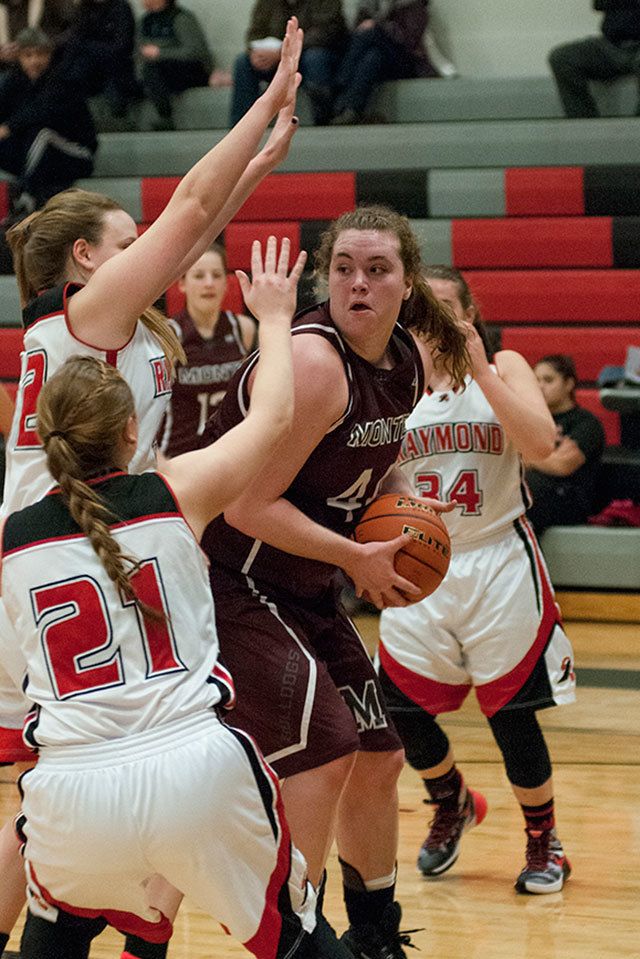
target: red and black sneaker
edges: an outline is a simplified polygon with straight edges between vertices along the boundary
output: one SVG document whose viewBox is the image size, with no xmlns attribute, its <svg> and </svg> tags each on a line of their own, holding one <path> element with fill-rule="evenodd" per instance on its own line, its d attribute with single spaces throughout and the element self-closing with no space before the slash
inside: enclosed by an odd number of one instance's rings
<svg viewBox="0 0 640 959">
<path fill-rule="evenodd" d="M 461 791 L 457 807 L 452 808 L 448 805 L 431 800 L 426 801 L 436 806 L 436 811 L 430 826 L 430 831 L 419 852 L 417 863 L 419 869 L 425 877 L 439 876 L 453 866 L 459 855 L 461 839 L 464 833 L 482 822 L 487 813 L 487 800 L 481 793 L 464 787 Z"/>
<path fill-rule="evenodd" d="M 561 891 L 566 880 L 571 875 L 571 867 L 554 829 L 542 830 L 533 830 L 528 827 L 525 831 L 527 837 L 526 864 L 515 884 L 515 888 L 519 893 L 540 894 L 547 894 Z"/>
</svg>

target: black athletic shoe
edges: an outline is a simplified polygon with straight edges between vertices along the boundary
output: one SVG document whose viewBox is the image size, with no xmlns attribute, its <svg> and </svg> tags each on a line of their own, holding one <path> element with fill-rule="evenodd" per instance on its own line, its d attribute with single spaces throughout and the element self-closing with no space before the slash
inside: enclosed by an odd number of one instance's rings
<svg viewBox="0 0 640 959">
<path fill-rule="evenodd" d="M 459 855 L 461 839 L 464 833 L 482 822 L 487 812 L 487 801 L 480 792 L 463 787 L 457 808 L 452 809 L 433 801 L 424 801 L 436 806 L 435 815 L 430 825 L 430 831 L 419 852 L 417 863 L 419 869 L 425 877 L 439 876 L 453 866 Z"/>
<path fill-rule="evenodd" d="M 525 830 L 527 837 L 526 864 L 514 886 L 519 893 L 540 894 L 548 894 L 561 891 L 565 882 L 571 874 L 571 866 L 554 829 L 539 831 L 528 828 Z"/>
<path fill-rule="evenodd" d="M 399 902 L 394 902 L 387 905 L 378 923 L 374 925 L 351 926 L 341 937 L 341 941 L 357 959 L 406 959 L 406 954 L 403 947 L 416 948 L 411 942 L 411 934 L 420 930 L 400 931 L 401 909 Z"/>
</svg>

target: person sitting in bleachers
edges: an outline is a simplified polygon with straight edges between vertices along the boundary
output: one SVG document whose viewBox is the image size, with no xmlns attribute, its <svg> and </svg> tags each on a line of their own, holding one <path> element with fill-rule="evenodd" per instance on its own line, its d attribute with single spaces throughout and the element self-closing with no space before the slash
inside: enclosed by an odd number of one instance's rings
<svg viewBox="0 0 640 959">
<path fill-rule="evenodd" d="M 540 534 L 547 528 L 554 525 L 578 525 L 586 522 L 593 509 L 596 480 L 600 462 L 605 445 L 604 429 L 599 419 L 592 413 L 578 405 L 575 398 L 577 375 L 573 359 L 567 355 L 556 354 L 543 357 L 535 366 L 534 370 L 548 407 L 554 419 L 557 429 L 556 449 L 543 461 L 527 462 L 526 480 L 534 502 L 526 514 L 536 533 Z"/>
<path fill-rule="evenodd" d="M 268 82 L 275 72 L 280 58 L 280 40 L 287 20 L 295 14 L 304 33 L 304 45 L 300 62 L 303 87 L 311 101 L 314 123 L 318 126 L 327 122 L 331 113 L 331 92 L 336 68 L 347 38 L 347 31 L 340 0 L 255 0 L 251 20 L 246 36 L 246 51 L 236 57 L 233 72 L 233 91 L 231 108 L 230 125 L 235 125 L 259 96 L 261 84 Z"/>
<path fill-rule="evenodd" d="M 604 12 L 601 36 L 591 36 L 556 47 L 550 52 L 549 63 L 555 79 L 566 116 L 570 118 L 598 117 L 599 113 L 597 106 L 589 87 L 589 80 L 609 81 L 621 76 L 632 75 L 640 76 L 640 0 L 593 0 L 594 10 Z M 640 101 L 636 112 L 640 114 Z"/>
<path fill-rule="evenodd" d="M 170 130 L 175 128 L 173 117 L 172 95 L 193 87 L 207 86 L 213 66 L 213 58 L 203 31 L 195 15 L 177 4 L 174 0 L 141 0 L 146 11 L 139 24 L 138 31 L 138 52 L 142 62 L 142 79 L 144 94 L 153 104 L 159 117 L 152 126 L 157 130 Z"/>
<path fill-rule="evenodd" d="M 135 36 L 135 20 L 128 0 L 79 0 L 65 47 L 65 69 L 75 77 L 75 81 L 89 98 L 102 93 L 114 117 L 125 117 L 130 104 L 139 97 L 134 60 Z"/>
<path fill-rule="evenodd" d="M 429 60 L 424 43 L 424 36 L 428 21 L 428 0 L 367 0 L 359 5 L 354 28 L 345 56 L 336 77 L 337 92 L 333 107 L 333 124 L 342 125 L 360 122 L 364 117 L 368 101 L 378 85 L 387 80 L 438 76 L 437 72 Z"/>
<path fill-rule="evenodd" d="M 72 18 L 73 5 L 72 0 L 0 0 L 0 75 L 4 74 L 17 60 L 18 47 L 15 41 L 19 33 L 27 27 L 38 27 L 45 32 L 52 42 L 56 45 L 68 28 Z"/>
<path fill-rule="evenodd" d="M 33 211 L 56 193 L 71 186 L 78 178 L 91 176 L 97 144 L 95 128 L 86 100 L 86 95 L 64 68 L 64 58 L 54 56 L 51 40 L 38 28 L 27 28 L 17 36 L 18 60 L 0 88 L 0 168 L 14 175 L 16 179 L 10 222 L 15 222 Z"/>
</svg>

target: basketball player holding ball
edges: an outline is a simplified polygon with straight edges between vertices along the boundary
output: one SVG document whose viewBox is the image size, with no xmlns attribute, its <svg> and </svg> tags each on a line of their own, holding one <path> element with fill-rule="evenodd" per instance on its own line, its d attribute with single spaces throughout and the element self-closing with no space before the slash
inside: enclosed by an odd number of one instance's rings
<svg viewBox="0 0 640 959">
<path fill-rule="evenodd" d="M 466 337 L 449 312 L 441 309 L 421 275 L 420 248 L 407 220 L 386 208 L 366 207 L 342 215 L 324 235 L 316 259 L 317 273 L 328 280 L 329 300 L 297 315 L 293 331 L 295 395 L 293 431 L 271 463 L 237 502 L 204 533 L 203 546 L 216 570 L 211 579 L 223 660 L 234 676 L 238 695 L 233 722 L 254 736 L 283 782 L 283 799 L 292 834 L 307 859 L 311 881 L 318 883 L 336 832 L 350 929 L 342 939 L 354 955 L 377 959 L 402 957 L 409 937 L 399 931 L 400 907 L 394 900 L 398 827 L 397 782 L 404 760 L 401 743 L 385 711 L 377 677 L 362 642 L 340 603 L 340 568 L 352 579 L 359 595 L 366 591 L 377 606 L 403 604 L 419 591 L 394 570 L 394 556 L 406 539 L 360 544 L 349 538 L 364 509 L 383 489 L 409 490 L 405 480 L 396 486 L 393 473 L 406 419 L 433 372 L 433 361 L 425 352 L 424 364 L 404 325 L 415 322 L 439 349 L 453 382 L 462 382 L 467 368 Z M 204 438 L 216 439 L 241 420 L 249 406 L 254 358 L 250 358 L 235 376 Z"/>
<path fill-rule="evenodd" d="M 515 884 L 520 893 L 550 893 L 559 891 L 571 870 L 555 830 L 552 770 L 548 751 L 535 710 L 575 700 L 572 649 L 562 627 L 544 562 L 532 530 L 523 515 L 528 503 L 520 457 L 546 456 L 554 447 L 555 428 L 531 369 L 519 354 L 504 350 L 488 357 L 481 320 L 463 276 L 453 268 L 436 266 L 425 271 L 435 296 L 448 305 L 466 330 L 473 371 L 460 391 L 436 356 L 426 394 L 408 419 L 399 461 L 416 494 L 453 501 L 456 507 L 446 518 L 452 544 L 452 562 L 442 587 L 416 605 L 384 611 L 381 618 L 380 676 L 387 703 L 404 744 L 408 762 L 421 776 L 436 813 L 419 855 L 418 867 L 426 877 L 439 876 L 457 860 L 462 834 L 483 820 L 487 805 L 482 795 L 468 788 L 456 766 L 448 738 L 436 721 L 438 714 L 460 708 L 472 685 L 502 754 L 506 772 L 525 819 L 527 839 L 526 864 Z"/>
</svg>

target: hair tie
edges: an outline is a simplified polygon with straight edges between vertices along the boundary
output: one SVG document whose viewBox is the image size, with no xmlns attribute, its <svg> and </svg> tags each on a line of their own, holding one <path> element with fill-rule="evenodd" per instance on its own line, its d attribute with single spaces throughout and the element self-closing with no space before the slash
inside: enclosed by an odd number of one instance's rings
<svg viewBox="0 0 640 959">
<path fill-rule="evenodd" d="M 68 434 L 66 430 L 60 430 L 56 429 L 49 432 L 47 439 L 54 437 L 58 437 L 66 439 Z"/>
</svg>

